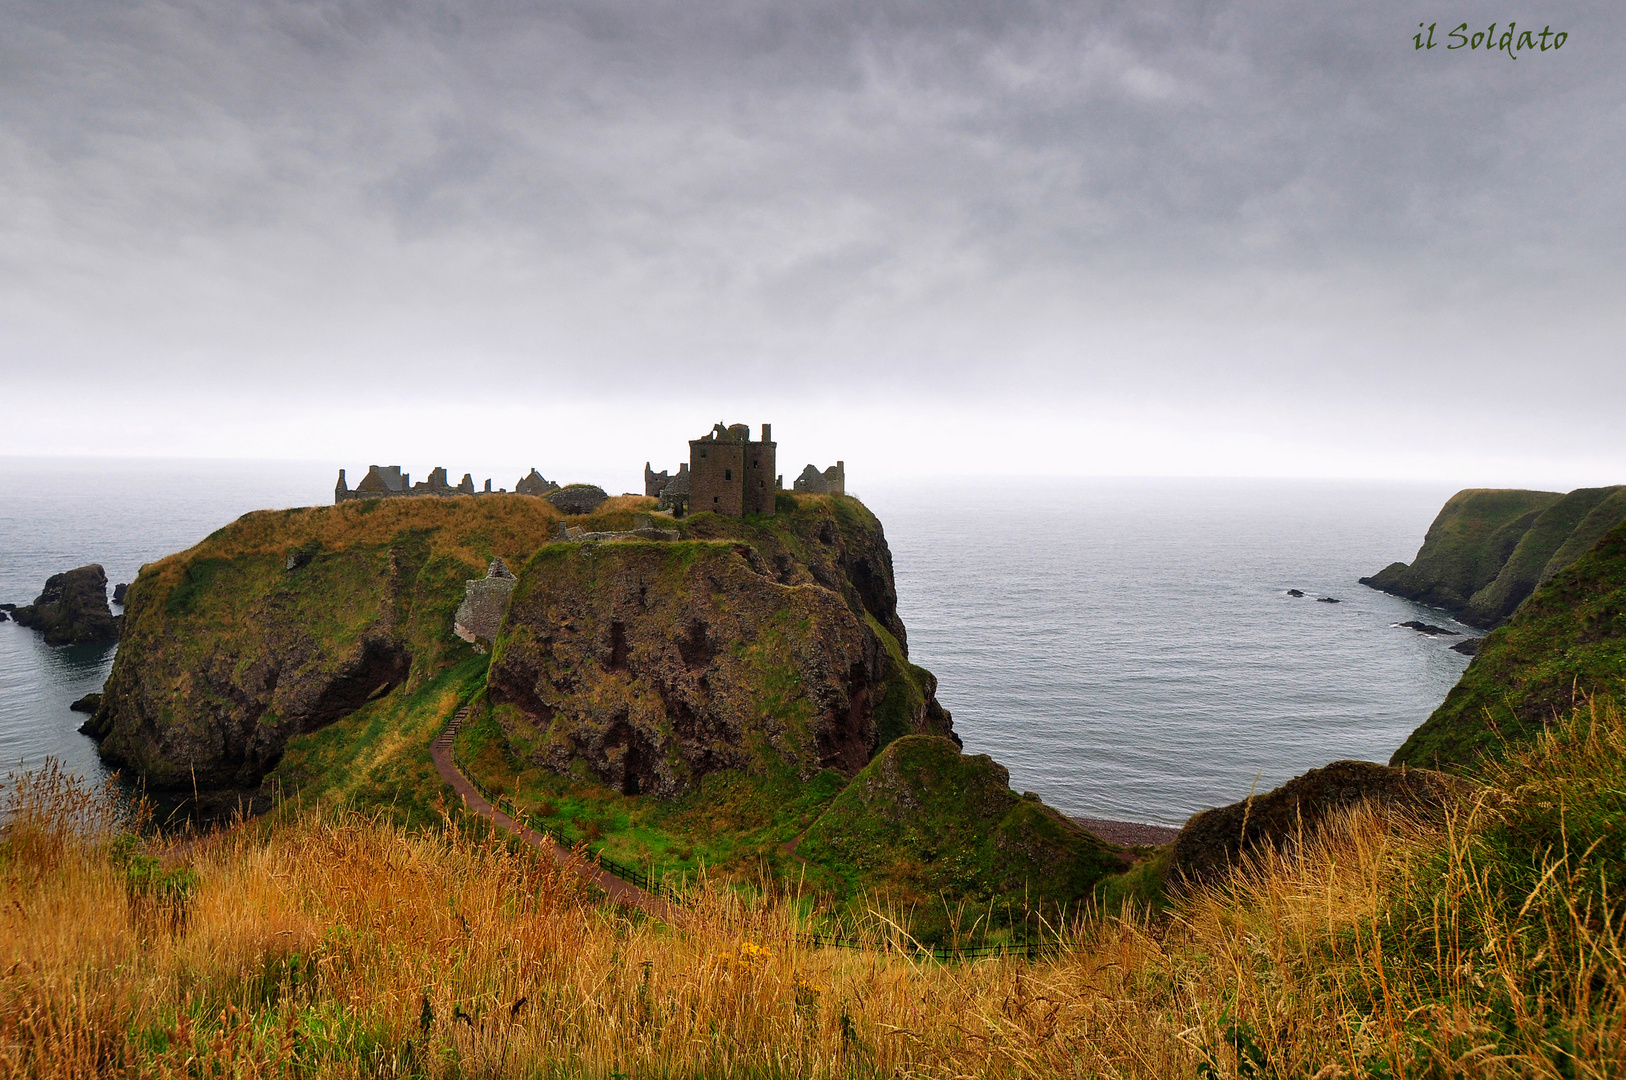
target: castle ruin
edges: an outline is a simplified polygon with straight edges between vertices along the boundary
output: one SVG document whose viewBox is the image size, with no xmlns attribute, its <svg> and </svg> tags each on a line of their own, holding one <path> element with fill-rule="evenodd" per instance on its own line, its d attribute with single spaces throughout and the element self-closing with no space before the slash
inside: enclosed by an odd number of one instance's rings
<svg viewBox="0 0 1626 1080">
<path fill-rule="evenodd" d="M 807 493 L 845 495 L 845 482 L 844 461 L 839 460 L 835 465 L 821 472 L 811 463 L 806 466 L 801 474 L 793 483 L 793 490 Z"/>
<path fill-rule="evenodd" d="M 706 437 L 690 441 L 690 459 L 686 473 L 682 470 L 663 487 L 660 495 L 665 496 L 665 489 L 683 479 L 687 480 L 687 509 L 693 512 L 709 511 L 735 517 L 750 514 L 773 515 L 782 478 L 775 473 L 776 444 L 771 437 L 771 425 L 763 423 L 761 440 L 751 441 L 749 425 L 741 424 L 727 426 L 719 422 Z M 658 476 L 646 466 L 646 492 Z"/>
<path fill-rule="evenodd" d="M 717 423 L 706 436 L 689 441 L 690 459 L 674 473 L 656 472 L 646 460 L 644 475 L 645 496 L 657 498 L 656 509 L 680 517 L 687 513 L 708 511 L 737 518 L 747 514 L 774 515 L 778 493 L 783 489 L 783 477 L 776 472 L 776 449 L 769 423 L 761 425 L 761 438 L 753 441 L 749 425 Z M 378 498 L 493 494 L 489 478 L 481 491 L 477 491 L 471 475 L 466 473 L 458 485 L 450 485 L 445 468 L 435 467 L 427 481 L 416 484 L 397 466 L 372 466 L 353 491 L 347 485 L 345 469 L 340 469 L 335 491 L 335 503 Z M 533 469 L 515 485 L 515 494 L 546 498 L 569 515 L 590 513 L 607 498 L 602 490 L 587 484 L 562 487 Z M 845 461 L 839 461 L 822 471 L 809 463 L 794 483 L 794 491 L 814 494 L 845 495 Z"/>
<path fill-rule="evenodd" d="M 493 492 L 491 479 L 485 479 L 483 491 L 477 491 L 471 474 L 467 473 L 457 485 L 450 485 L 445 467 L 435 467 L 426 481 L 413 484 L 408 473 L 403 473 L 399 465 L 386 466 L 372 465 L 365 476 L 353 490 L 348 487 L 345 469 L 340 468 L 335 490 L 335 504 L 356 500 L 401 497 L 448 496 L 506 493 L 506 488 Z M 542 496 L 561 490 L 559 485 L 545 479 L 534 469 L 516 484 L 515 493 Z"/>
</svg>

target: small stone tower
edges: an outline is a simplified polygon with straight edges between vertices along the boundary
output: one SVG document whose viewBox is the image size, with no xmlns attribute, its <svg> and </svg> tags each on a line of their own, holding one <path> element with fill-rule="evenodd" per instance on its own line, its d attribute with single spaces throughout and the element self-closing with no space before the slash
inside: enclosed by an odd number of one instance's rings
<svg viewBox="0 0 1626 1080">
<path fill-rule="evenodd" d="M 691 513 L 710 511 L 729 516 L 748 514 L 773 515 L 777 493 L 776 445 L 771 438 L 771 425 L 763 423 L 761 441 L 751 441 L 749 426 L 742 424 L 726 426 L 719 422 L 707 437 L 690 441 L 689 492 L 688 506 Z"/>
</svg>

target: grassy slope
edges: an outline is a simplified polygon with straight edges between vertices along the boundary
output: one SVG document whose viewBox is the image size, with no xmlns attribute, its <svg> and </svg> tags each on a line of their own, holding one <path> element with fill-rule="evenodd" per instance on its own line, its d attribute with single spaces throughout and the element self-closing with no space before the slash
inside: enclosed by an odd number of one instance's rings
<svg viewBox="0 0 1626 1080">
<path fill-rule="evenodd" d="M 1087 919 L 1075 926 L 1074 947 L 1036 962 L 932 963 L 877 945 L 865 951 L 813 947 L 797 936 L 810 926 L 796 903 L 751 903 L 715 887 L 697 890 L 693 915 L 677 928 L 598 907 L 589 891 L 536 855 L 462 829 L 410 830 L 360 814 L 318 811 L 250 825 L 210 839 L 136 842 L 136 852 L 192 884 L 183 894 L 142 891 L 130 871 L 131 838 L 115 836 L 101 803 L 44 776 L 7 788 L 0 826 L 0 1040 L 7 1076 L 458 1076 L 835 1078 L 905 1076 L 1194 1078 L 1609 1077 L 1626 1070 L 1626 964 L 1617 941 L 1626 876 L 1626 723 L 1610 703 L 1560 722 L 1485 778 L 1491 786 L 1442 828 L 1393 829 L 1360 814 L 1225 885 L 1177 900 L 1173 919 Z"/>
<path fill-rule="evenodd" d="M 321 803 L 337 804 L 368 812 L 383 811 L 391 819 L 412 827 L 437 824 L 450 791 L 439 777 L 430 757 L 430 745 L 459 707 L 482 689 L 488 658 L 474 655 L 413 691 L 393 693 L 320 730 L 291 740 L 279 765 L 267 776 L 265 783 L 298 806 Z"/>
<path fill-rule="evenodd" d="M 1455 611 L 1461 609 L 1475 593 L 1493 581 L 1535 519 L 1562 496 L 1557 493 L 1517 490 L 1467 489 L 1451 497 L 1431 525 L 1415 560 L 1409 565 L 1396 562 L 1366 581 L 1375 587 L 1414 600 Z"/>
<path fill-rule="evenodd" d="M 1606 533 L 1626 520 L 1626 485 L 1609 489 L 1611 493 L 1590 512 L 1558 549 L 1543 569 L 1540 580 L 1543 582 L 1568 566 L 1598 543 Z"/>
<path fill-rule="evenodd" d="M 1442 704 L 1393 755 L 1392 763 L 1461 770 L 1470 768 L 1483 753 L 1499 754 L 1504 745 L 1525 743 L 1555 718 L 1568 712 L 1576 695 L 1626 692 L 1626 525 L 1617 526 L 1593 549 L 1541 586 L 1518 610 L 1509 622 L 1485 638 L 1474 660 Z"/>
<path fill-rule="evenodd" d="M 1031 796 L 1019 796 L 1008 788 L 1008 773 L 985 755 L 963 755 L 950 740 L 913 734 L 894 741 L 861 771 L 804 836 L 797 854 L 831 874 L 845 879 L 851 890 L 880 889 L 915 901 L 943 896 L 998 912 L 998 921 L 1010 921 L 1008 909 L 1050 909 L 1078 904 L 1107 873 L 1119 869 L 1119 861 L 1106 845 Z M 936 936 L 943 931 L 928 919 L 915 929 Z"/>
<path fill-rule="evenodd" d="M 153 626 L 169 634 L 177 647 L 190 640 L 203 649 L 236 626 L 235 611 L 285 592 L 300 606 L 298 620 L 316 619 L 325 632 L 360 634 L 356 623 L 378 604 L 388 577 L 390 549 L 399 549 L 399 560 L 410 568 L 411 596 L 405 616 L 415 684 L 430 679 L 466 656 L 465 647 L 447 632 L 468 578 L 481 575 L 493 555 L 518 566 L 555 533 L 562 515 L 544 501 L 515 494 L 476 497 L 391 499 L 246 514 L 192 548 L 143 567 L 131 589 L 129 608 L 137 607 L 136 597 L 161 599 L 166 620 Z M 291 551 L 312 551 L 311 563 L 290 575 L 283 567 Z M 205 626 L 209 633 L 187 633 Z"/>
<path fill-rule="evenodd" d="M 1568 563 L 1554 565 L 1555 556 L 1582 523 L 1611 495 L 1622 488 L 1583 488 L 1568 493 L 1539 514 L 1523 536 L 1493 581 L 1472 595 L 1463 615 L 1472 625 L 1493 626 L 1506 619 L 1539 583 Z"/>
</svg>

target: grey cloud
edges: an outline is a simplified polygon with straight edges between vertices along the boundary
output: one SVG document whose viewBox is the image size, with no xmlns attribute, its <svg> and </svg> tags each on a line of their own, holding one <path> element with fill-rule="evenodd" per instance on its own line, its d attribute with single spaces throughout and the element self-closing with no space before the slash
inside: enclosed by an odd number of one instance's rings
<svg viewBox="0 0 1626 1080">
<path fill-rule="evenodd" d="M 1587 336 L 1622 289 L 1623 10 L 1613 3 L 1561 3 L 1541 15 L 1573 35 L 1563 53 L 1517 59 L 1412 50 L 1416 16 L 1454 26 L 1456 14 L 1404 11 L 1386 3 L 728 4 L 146 3 L 18 3 L 6 7 L 0 121 L 0 317 L 8 374 L 21 379 L 29 356 L 170 380 L 205 371 L 253 385 L 274 369 L 366 385 L 381 372 L 433 371 L 449 356 L 602 391 L 696 355 L 753 357 L 786 372 L 826 368 L 955 388 L 1045 381 L 1075 393 L 1162 378 L 1169 393 L 1269 392 L 1318 356 L 1331 357 L 1328 388 L 1399 373 L 1449 387 L 1466 355 L 1503 374 L 1518 367 L 1529 335 L 1575 344 L 1558 362 L 1609 380 L 1610 334 Z M 1524 329 L 1447 329 L 1520 310 Z M 1478 1 L 1458 10 L 1476 26 L 1504 16 Z"/>
</svg>

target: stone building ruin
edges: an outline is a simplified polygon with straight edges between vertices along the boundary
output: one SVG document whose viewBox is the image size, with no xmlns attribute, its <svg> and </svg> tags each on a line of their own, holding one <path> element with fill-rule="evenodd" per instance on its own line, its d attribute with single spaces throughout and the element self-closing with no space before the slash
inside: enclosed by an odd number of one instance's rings
<svg viewBox="0 0 1626 1080">
<path fill-rule="evenodd" d="M 438 466 L 432 470 L 427 481 L 413 484 L 408 473 L 403 473 L 399 465 L 385 466 L 371 465 L 366 475 L 353 490 L 348 487 L 345 469 L 340 468 L 335 490 L 335 504 L 356 500 L 398 497 L 448 496 L 506 493 L 506 488 L 493 492 L 491 479 L 485 479 L 483 491 L 477 491 L 471 474 L 466 473 L 457 485 L 450 485 L 446 469 Z M 515 493 L 544 496 L 561 489 L 559 484 L 544 479 L 534 468 L 516 484 Z"/>
<path fill-rule="evenodd" d="M 561 489 L 560 485 L 541 476 L 537 470 L 533 468 L 527 476 L 522 478 L 516 483 L 515 492 L 522 495 L 546 496 Z"/>
<path fill-rule="evenodd" d="M 454 617 L 454 634 L 473 645 L 483 653 L 496 638 L 516 584 L 515 577 L 500 557 L 493 557 L 484 578 L 466 581 L 466 594 Z"/>
<path fill-rule="evenodd" d="M 709 511 L 735 517 L 750 514 L 773 515 L 781 478 L 775 474 L 776 443 L 771 439 L 771 425 L 763 423 L 761 440 L 752 442 L 748 424 L 726 426 L 719 422 L 706 437 L 690 441 L 688 509 L 693 512 Z"/>
<path fill-rule="evenodd" d="M 844 461 L 839 461 L 835 464 L 821 472 L 811 463 L 806 466 L 803 471 L 793 483 L 793 490 L 807 493 L 845 495 L 845 480 Z"/>
</svg>

